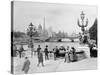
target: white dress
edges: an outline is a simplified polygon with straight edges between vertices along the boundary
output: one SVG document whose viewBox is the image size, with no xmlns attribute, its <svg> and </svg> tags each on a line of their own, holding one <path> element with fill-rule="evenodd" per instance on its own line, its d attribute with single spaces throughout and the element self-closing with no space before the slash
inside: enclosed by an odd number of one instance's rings
<svg viewBox="0 0 100 75">
<path fill-rule="evenodd" d="M 70 61 L 69 55 L 69 51 L 67 49 L 65 56 L 65 62 L 69 63 Z"/>
</svg>

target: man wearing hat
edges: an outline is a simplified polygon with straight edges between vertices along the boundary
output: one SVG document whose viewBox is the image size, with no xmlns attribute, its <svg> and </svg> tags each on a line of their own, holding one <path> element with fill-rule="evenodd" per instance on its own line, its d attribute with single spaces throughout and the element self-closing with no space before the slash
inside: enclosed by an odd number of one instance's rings
<svg viewBox="0 0 100 75">
<path fill-rule="evenodd" d="M 37 56 L 39 56 L 40 50 L 41 49 L 40 45 L 38 45 L 37 52 Z"/>
<path fill-rule="evenodd" d="M 50 59 L 48 57 L 48 45 L 46 45 L 46 48 L 44 50 L 45 56 L 45 60 L 46 60 Z"/>
</svg>

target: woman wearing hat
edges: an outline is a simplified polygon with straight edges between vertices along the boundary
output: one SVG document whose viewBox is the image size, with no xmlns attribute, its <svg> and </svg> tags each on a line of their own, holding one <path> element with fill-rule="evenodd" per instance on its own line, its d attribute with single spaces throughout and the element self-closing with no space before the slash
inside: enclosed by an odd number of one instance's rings
<svg viewBox="0 0 100 75">
<path fill-rule="evenodd" d="M 76 51 L 77 50 L 73 47 L 71 47 L 70 55 L 70 59 L 72 62 L 77 60 Z"/>
<path fill-rule="evenodd" d="M 70 54 L 69 47 L 68 45 L 67 47 L 65 57 L 65 61 L 63 61 L 69 63 L 70 61 L 69 52 Z"/>
</svg>

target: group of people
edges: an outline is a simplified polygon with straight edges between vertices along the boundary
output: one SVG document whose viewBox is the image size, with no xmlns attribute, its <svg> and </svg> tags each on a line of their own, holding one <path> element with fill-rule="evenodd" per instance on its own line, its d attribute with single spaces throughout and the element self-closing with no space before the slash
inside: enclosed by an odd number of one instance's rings
<svg viewBox="0 0 100 75">
<path fill-rule="evenodd" d="M 70 48 L 68 45 L 66 49 L 64 46 L 60 46 L 60 47 L 59 49 L 57 45 L 54 49 L 53 47 L 52 53 L 54 54 L 54 60 L 55 60 L 60 57 L 61 57 L 65 58 L 64 62 L 68 62 L 69 63 L 70 62 L 77 61 L 76 49 L 73 47 Z M 38 45 L 37 51 L 38 61 L 38 65 L 37 65 L 38 67 L 41 62 L 42 66 L 44 66 L 43 61 L 43 52 L 45 55 L 45 60 L 49 60 L 49 58 L 48 54 L 50 53 L 48 49 L 48 45 L 45 46 L 44 50 L 41 49 L 40 45 Z"/>
<path fill-rule="evenodd" d="M 54 57 L 55 61 L 57 57 L 61 49 L 62 50 L 64 51 L 60 54 L 62 54 L 64 58 L 64 62 L 70 63 L 69 62 L 77 61 L 76 51 L 77 50 L 73 47 L 70 48 L 68 45 L 66 49 L 64 46 L 61 46 L 59 49 L 58 46 L 57 46 L 53 49 Z M 49 50 L 48 49 L 48 45 L 45 46 L 44 50 L 41 50 L 43 49 L 39 46 L 41 45 L 38 45 L 37 52 L 38 63 L 37 66 L 41 65 L 40 64 L 44 67 L 44 63 L 43 52 L 45 55 L 45 60 L 49 60 L 49 55 L 48 57 Z M 28 72 L 30 66 L 30 62 L 28 58 L 29 57 L 25 57 L 25 60 L 22 70 L 23 71 L 26 73 Z"/>
<path fill-rule="evenodd" d="M 40 46 L 41 45 L 38 45 L 37 52 L 38 62 L 37 66 L 39 66 L 41 63 L 43 67 L 44 65 L 43 60 L 44 62 L 43 55 L 43 51 Z M 30 62 L 28 58 L 29 57 L 25 57 L 25 61 L 23 67 L 22 68 L 22 72 L 23 70 L 25 74 L 27 74 L 29 70 L 30 66 Z M 49 59 L 48 56 L 48 47 L 47 44 L 44 50 L 45 54 L 45 58 L 46 60 Z"/>
<path fill-rule="evenodd" d="M 63 58 L 64 56 L 64 62 L 66 63 L 67 62 L 68 63 L 73 62 L 78 60 L 77 53 L 76 54 L 76 49 L 73 47 L 69 47 L 68 45 L 66 49 L 64 46 L 60 46 L 60 47 L 59 49 L 57 45 L 54 49 L 53 47 L 52 53 L 54 54 L 54 60 L 56 60 L 58 56 L 59 58 L 60 54 Z M 48 54 L 50 53 L 48 47 L 48 45 L 46 45 L 43 51 L 40 45 L 38 45 L 37 52 L 38 63 L 37 66 L 41 65 L 40 64 L 44 67 L 44 61 L 43 54 L 45 54 L 45 60 L 49 60 L 49 58 Z M 26 73 L 29 71 L 30 65 L 30 61 L 27 56 L 26 58 L 25 56 L 25 60 L 22 70 L 23 71 Z M 96 56 L 97 53 L 96 50 L 94 55 L 93 53 L 95 52 L 92 52 L 94 48 L 95 49 L 96 49 L 96 45 L 95 44 L 91 44 L 93 45 L 90 45 L 90 56 L 96 55 L 95 56 L 96 58 L 97 54 Z M 61 51 L 61 52 L 60 53 L 60 51 Z"/>
<path fill-rule="evenodd" d="M 12 53 L 12 57 L 16 57 L 18 54 L 20 58 L 22 58 L 25 50 L 24 49 L 22 44 L 18 50 L 15 44 L 13 46 Z"/>
<path fill-rule="evenodd" d="M 71 50 L 69 46 L 68 46 L 66 51 L 65 58 L 65 62 L 68 62 L 66 63 L 77 61 L 76 49 L 73 47 L 71 47 Z"/>
<path fill-rule="evenodd" d="M 54 59 L 56 60 L 57 57 L 64 57 L 65 58 L 64 62 L 69 62 L 67 63 L 72 62 L 77 60 L 76 49 L 73 47 L 70 48 L 68 45 L 66 49 L 64 46 L 61 46 L 59 49 L 58 46 L 55 46 L 57 47 L 53 49 L 54 53 Z"/>
<path fill-rule="evenodd" d="M 37 65 L 38 67 L 41 62 L 42 66 L 44 66 L 43 61 L 43 53 L 45 53 L 45 60 L 49 60 L 48 53 L 49 53 L 48 49 L 48 45 L 47 44 L 43 52 L 42 47 L 41 49 L 40 45 L 38 45 L 37 52 L 38 61 L 38 65 Z"/>
</svg>

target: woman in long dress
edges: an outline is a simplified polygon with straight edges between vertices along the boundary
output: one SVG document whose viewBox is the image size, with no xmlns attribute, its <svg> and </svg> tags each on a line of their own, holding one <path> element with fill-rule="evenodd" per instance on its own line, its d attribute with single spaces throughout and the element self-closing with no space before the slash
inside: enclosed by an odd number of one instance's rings
<svg viewBox="0 0 100 75">
<path fill-rule="evenodd" d="M 70 62 L 69 53 L 69 46 L 67 46 L 65 57 L 65 61 L 63 61 L 69 63 Z"/>
<path fill-rule="evenodd" d="M 74 47 L 72 47 L 70 53 L 70 59 L 72 62 L 77 61 L 76 51 Z"/>
<path fill-rule="evenodd" d="M 70 62 L 69 51 L 70 50 L 66 50 L 65 59 L 65 61 L 63 61 L 69 63 Z"/>
<path fill-rule="evenodd" d="M 27 74 L 30 68 L 30 62 L 28 58 L 29 57 L 25 57 L 25 61 L 22 69 L 23 72 L 24 70 L 25 74 Z"/>
</svg>

